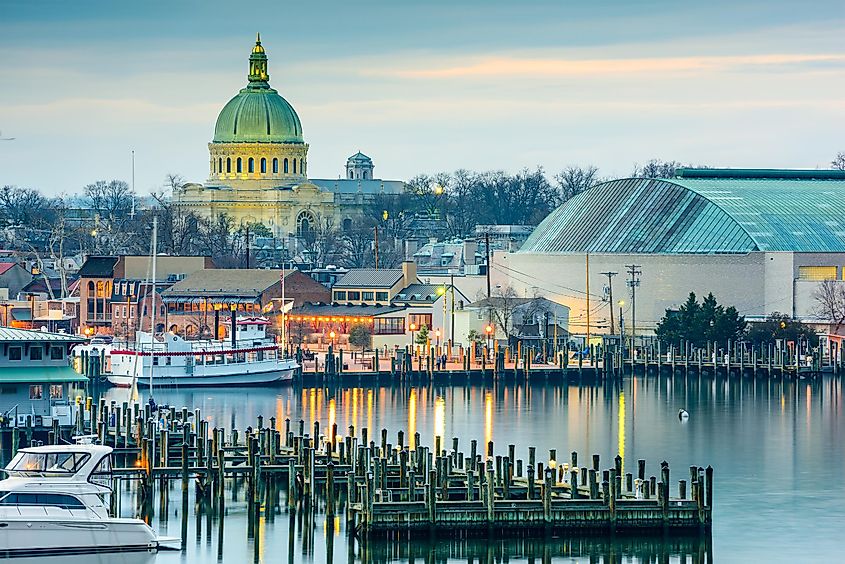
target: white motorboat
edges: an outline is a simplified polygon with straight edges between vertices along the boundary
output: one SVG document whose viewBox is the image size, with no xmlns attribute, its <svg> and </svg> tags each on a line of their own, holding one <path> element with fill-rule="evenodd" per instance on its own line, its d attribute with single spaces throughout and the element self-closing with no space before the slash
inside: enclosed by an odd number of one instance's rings
<svg viewBox="0 0 845 564">
<path fill-rule="evenodd" d="M 145 522 L 139 519 L 110 517 L 108 510 L 108 498 L 112 493 L 109 487 L 111 472 L 111 448 L 97 444 L 41 446 L 21 449 L 5 469 L 8 478 L 0 481 L 0 556 L 39 556 L 151 550 L 174 543 L 177 539 L 159 537 Z"/>
<path fill-rule="evenodd" d="M 135 345 L 115 348 L 110 351 L 111 361 L 111 372 L 106 376 L 114 386 L 129 387 L 135 385 L 161 387 L 186 386 L 213 386 L 220 385 L 239 386 L 271 383 L 292 380 L 294 373 L 299 366 L 294 359 L 284 358 L 279 347 L 272 338 L 266 335 L 266 327 L 270 322 L 262 317 L 245 317 L 236 321 L 235 340 L 203 340 L 189 341 L 172 332 L 165 333 L 160 340 L 154 339 L 150 333 L 138 331 Z"/>
</svg>

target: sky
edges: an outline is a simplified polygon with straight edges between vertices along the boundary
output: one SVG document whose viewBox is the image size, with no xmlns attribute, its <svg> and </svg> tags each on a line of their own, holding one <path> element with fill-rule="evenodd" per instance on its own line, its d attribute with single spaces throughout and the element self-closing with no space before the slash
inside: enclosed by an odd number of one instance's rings
<svg viewBox="0 0 845 564">
<path fill-rule="evenodd" d="M 270 82 L 298 111 L 309 147 L 309 175 L 315 178 L 338 178 L 348 156 L 360 150 L 373 158 L 377 177 L 392 179 L 459 169 L 514 171 L 541 166 L 551 175 L 569 165 L 595 165 L 603 177 L 629 176 L 635 164 L 657 158 L 711 166 L 758 168 L 826 168 L 837 151 L 845 151 L 845 2 L 820 0 L 814 2 L 722 0 L 688 2 L 681 0 L 579 2 L 557 1 L 282 1 L 220 2 L 214 1 L 0 0 L 0 138 L 15 138 L 0 142 L 0 183 L 34 187 L 50 195 L 70 194 L 99 179 L 131 179 L 131 153 L 135 151 L 135 186 L 140 195 L 160 189 L 168 172 L 200 183 L 208 177 L 208 147 L 218 112 L 246 83 L 249 52 L 259 31 L 269 59 Z"/>
</svg>

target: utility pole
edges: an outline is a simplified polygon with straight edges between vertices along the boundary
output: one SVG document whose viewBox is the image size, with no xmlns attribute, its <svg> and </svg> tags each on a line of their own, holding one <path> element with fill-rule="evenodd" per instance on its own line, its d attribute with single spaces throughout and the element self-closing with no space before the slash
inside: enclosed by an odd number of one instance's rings
<svg viewBox="0 0 845 564">
<path fill-rule="evenodd" d="M 132 185 L 132 202 L 130 214 L 130 219 L 134 219 L 136 213 L 135 206 L 135 152 L 133 149 L 131 152 L 132 176 L 131 175 Z"/>
<path fill-rule="evenodd" d="M 586 338 L 585 347 L 586 351 L 590 350 L 590 298 L 589 273 L 590 275 L 589 266 L 589 252 L 586 255 Z"/>
<path fill-rule="evenodd" d="M 246 269 L 250 269 L 250 245 L 249 228 L 249 224 L 247 224 L 245 233 L 246 241 Z"/>
<path fill-rule="evenodd" d="M 608 281 L 608 301 L 610 313 L 610 335 L 615 335 L 614 308 L 615 304 L 613 298 L 612 281 L 612 277 L 618 274 L 617 272 L 602 272 L 601 274 L 607 277 Z"/>
<path fill-rule="evenodd" d="M 635 341 L 634 341 L 636 334 L 636 290 L 640 284 L 639 276 L 642 274 L 641 265 L 631 264 L 633 265 L 626 265 L 628 275 L 630 277 L 627 283 L 631 290 L 632 295 L 631 314 L 631 328 L 632 352 Z"/>
<path fill-rule="evenodd" d="M 489 300 L 491 297 L 491 278 L 490 247 L 490 242 L 489 231 L 485 235 L 485 241 L 486 263 L 486 274 L 487 292 L 488 306 L 489 304 Z"/>
<path fill-rule="evenodd" d="M 454 341 L 455 329 L 455 295 L 454 278 L 454 274 L 450 274 L 450 279 L 451 303 L 451 319 L 450 342 L 450 346 L 452 346 Z"/>
<path fill-rule="evenodd" d="M 378 230 L 378 226 L 374 226 L 374 254 L 375 270 L 379 270 L 379 247 Z"/>
</svg>

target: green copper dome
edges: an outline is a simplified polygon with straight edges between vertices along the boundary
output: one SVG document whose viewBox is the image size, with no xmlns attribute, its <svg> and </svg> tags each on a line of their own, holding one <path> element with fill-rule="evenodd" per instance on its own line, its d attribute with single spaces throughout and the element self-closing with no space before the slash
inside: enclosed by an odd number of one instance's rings
<svg viewBox="0 0 845 564">
<path fill-rule="evenodd" d="M 302 130 L 299 118 L 292 106 L 268 84 L 269 76 L 267 72 L 267 58 L 259 37 L 250 57 L 249 84 L 226 104 L 218 116 L 213 142 L 229 143 L 246 142 L 291 143 L 303 143 Z"/>
</svg>

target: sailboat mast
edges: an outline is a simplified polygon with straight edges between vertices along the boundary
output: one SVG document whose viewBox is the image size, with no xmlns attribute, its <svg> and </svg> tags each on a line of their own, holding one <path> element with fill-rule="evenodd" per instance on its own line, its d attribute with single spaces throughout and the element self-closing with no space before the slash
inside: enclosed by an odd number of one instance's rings
<svg viewBox="0 0 845 564">
<path fill-rule="evenodd" d="M 283 266 L 281 274 L 281 325 L 282 323 L 281 332 L 281 342 L 282 350 L 286 352 L 286 344 L 287 342 L 286 337 L 285 314 L 285 278 L 284 261 Z"/>
<path fill-rule="evenodd" d="M 155 340 L 156 318 L 157 305 L 156 302 L 156 275 L 157 235 L 157 216 L 153 216 L 153 224 L 151 244 L 151 258 L 152 262 L 151 277 L 151 293 L 152 297 L 151 306 L 152 310 L 151 317 L 151 350 L 150 359 L 149 380 L 150 394 L 152 397 L 153 381 L 153 369 L 155 354 Z"/>
</svg>

